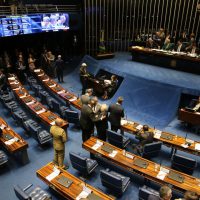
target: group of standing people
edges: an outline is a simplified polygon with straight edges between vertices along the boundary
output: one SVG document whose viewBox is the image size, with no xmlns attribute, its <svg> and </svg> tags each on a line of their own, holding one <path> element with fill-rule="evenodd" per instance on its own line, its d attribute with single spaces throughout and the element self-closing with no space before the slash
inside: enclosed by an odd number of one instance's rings
<svg viewBox="0 0 200 200">
<path fill-rule="evenodd" d="M 106 141 L 106 131 L 108 128 L 108 122 L 109 120 L 111 126 L 111 130 L 116 131 L 120 128 L 121 124 L 121 120 L 124 116 L 124 110 L 122 106 L 123 101 L 123 97 L 118 97 L 117 102 L 108 106 L 106 104 L 102 104 L 102 105 L 98 103 L 98 98 L 94 96 L 92 96 L 92 89 L 87 89 L 85 94 L 81 96 L 82 107 L 81 112 L 80 118 L 80 122 L 82 133 L 82 141 L 84 142 L 90 138 L 94 133 L 94 130 L 96 126 L 97 133 L 97 137 L 102 140 Z"/>
</svg>

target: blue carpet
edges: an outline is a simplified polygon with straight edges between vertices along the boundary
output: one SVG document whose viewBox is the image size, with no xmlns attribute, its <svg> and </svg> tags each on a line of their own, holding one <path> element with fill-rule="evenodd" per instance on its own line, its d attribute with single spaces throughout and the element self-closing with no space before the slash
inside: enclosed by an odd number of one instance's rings
<svg viewBox="0 0 200 200">
<path fill-rule="evenodd" d="M 106 101 L 106 103 L 114 102 L 119 95 L 123 95 L 125 99 L 124 105 L 128 118 L 152 125 L 155 125 L 169 131 L 185 136 L 186 130 L 189 134 L 189 137 L 200 141 L 200 137 L 189 130 L 185 129 L 175 117 L 178 104 L 181 92 L 196 94 L 200 94 L 200 80 L 195 75 L 174 71 L 153 66 L 130 61 L 131 57 L 129 53 L 117 53 L 115 59 L 98 61 L 90 57 L 86 56 L 83 60 L 89 64 L 88 70 L 93 73 L 96 74 L 100 68 L 113 72 L 126 78 L 125 79 L 114 97 L 110 100 Z M 9 162 L 7 167 L 0 170 L 0 200 L 17 200 L 13 190 L 13 185 L 18 184 L 22 187 L 32 183 L 36 186 L 38 185 L 53 194 L 53 200 L 62 200 L 62 198 L 48 189 L 48 188 L 41 180 L 37 178 L 35 173 L 37 169 L 52 161 L 53 155 L 53 149 L 51 144 L 41 148 L 34 139 L 29 137 L 25 134 L 23 129 L 16 125 L 10 115 L 0 102 L 1 115 L 15 131 L 21 135 L 29 144 L 28 152 L 30 160 L 30 164 L 22 166 L 13 156 L 9 155 Z M 81 87 L 79 79 L 79 67 L 76 67 L 82 62 L 80 58 L 76 58 L 73 62 L 66 65 L 64 81 L 63 86 L 68 89 L 77 94 L 81 94 Z M 77 177 L 80 175 L 77 171 L 73 169 L 69 161 L 69 151 L 80 152 L 84 155 L 89 156 L 89 153 L 82 149 L 81 144 L 81 132 L 70 125 L 68 130 L 69 140 L 66 144 L 66 156 L 65 161 L 70 166 L 69 171 Z M 138 200 L 138 187 L 142 185 L 142 179 L 133 175 L 131 183 L 128 189 L 119 200 Z M 100 165 L 94 174 L 88 178 L 87 182 L 107 193 L 110 191 L 101 185 L 99 174 L 100 169 L 111 167 L 111 165 Z M 167 166 L 170 166 L 170 148 L 163 146 L 160 155 L 153 160 Z M 198 165 L 193 175 L 200 178 L 199 164 L 200 160 L 199 157 L 189 155 L 180 151 L 179 153 L 198 160 Z M 127 133 L 124 133 L 130 137 L 132 142 L 135 142 L 134 137 Z M 130 145 L 127 150 L 132 152 Z M 124 171 L 120 172 L 126 174 Z"/>
</svg>

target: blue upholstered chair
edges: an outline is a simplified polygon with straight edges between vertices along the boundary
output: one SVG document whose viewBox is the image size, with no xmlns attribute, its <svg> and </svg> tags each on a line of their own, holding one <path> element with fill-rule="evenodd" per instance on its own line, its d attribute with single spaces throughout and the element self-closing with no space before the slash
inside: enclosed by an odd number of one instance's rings
<svg viewBox="0 0 200 200">
<path fill-rule="evenodd" d="M 15 185 L 14 187 L 14 191 L 16 195 L 19 200 L 51 200 L 52 198 L 47 192 L 43 190 L 39 187 L 37 187 L 30 191 L 29 190 L 32 186 L 32 184 L 31 184 L 26 187 L 27 188 L 22 189 L 19 185 Z"/>
<path fill-rule="evenodd" d="M 197 164 L 196 160 L 194 160 L 194 159 L 183 156 L 176 154 L 174 154 L 172 158 L 172 163 L 171 168 L 175 169 L 176 170 L 180 171 L 187 174 L 192 175 L 195 168 Z"/>
<path fill-rule="evenodd" d="M 9 110 L 11 112 L 17 111 L 19 108 L 19 106 L 17 102 L 15 101 L 12 101 L 5 103 L 5 105 Z"/>
<path fill-rule="evenodd" d="M 145 184 L 144 186 L 139 188 L 139 193 L 138 197 L 139 195 L 139 200 L 148 200 L 149 195 L 153 195 L 159 197 L 159 192 L 151 188 L 146 186 Z"/>
<path fill-rule="evenodd" d="M 104 186 L 108 188 L 112 191 L 117 195 L 122 195 L 124 193 L 128 186 L 130 182 L 130 178 L 122 175 L 116 172 L 112 171 L 108 169 L 106 170 L 101 170 L 100 172 L 100 176 L 103 187 Z"/>
<path fill-rule="evenodd" d="M 77 125 L 78 127 L 79 125 L 79 113 L 77 111 L 69 110 L 70 109 L 66 110 L 65 109 L 63 118 L 65 118 L 69 123 L 73 123 Z"/>
<path fill-rule="evenodd" d="M 6 154 L 1 150 L 0 151 L 0 166 L 2 166 L 8 162 L 8 158 Z"/>
<path fill-rule="evenodd" d="M 34 95 L 37 97 L 39 97 L 40 92 L 42 89 L 42 87 L 41 86 L 36 84 L 32 84 L 32 87 L 31 87 L 34 92 Z"/>
<path fill-rule="evenodd" d="M 162 142 L 152 142 L 154 143 L 145 144 L 143 148 L 143 150 L 142 157 L 149 158 L 157 156 L 160 152 L 162 146 Z"/>
<path fill-rule="evenodd" d="M 84 175 L 88 175 L 92 173 L 98 165 L 97 161 L 90 158 L 84 157 L 78 154 L 71 152 L 69 154 L 70 158 L 73 168 L 74 168 L 80 172 Z"/>
<path fill-rule="evenodd" d="M 119 133 L 115 132 L 111 130 L 107 130 L 107 136 L 109 143 L 120 148 L 124 148 L 130 143 L 130 139 Z"/>
<path fill-rule="evenodd" d="M 13 115 L 12 115 L 14 119 L 17 123 L 22 123 L 22 122 L 27 120 L 28 118 L 27 114 L 21 109 L 18 110 L 13 112 Z"/>
<path fill-rule="evenodd" d="M 70 108 L 65 107 L 67 106 L 62 106 L 59 102 L 54 99 L 51 100 L 51 104 L 52 108 L 51 106 L 52 109 L 63 117 L 64 117 L 64 115 L 65 111 L 69 109 Z"/>
<path fill-rule="evenodd" d="M 14 100 L 13 94 L 10 92 L 9 93 L 0 95 L 0 99 L 4 102 L 4 105 L 6 103 Z"/>
</svg>

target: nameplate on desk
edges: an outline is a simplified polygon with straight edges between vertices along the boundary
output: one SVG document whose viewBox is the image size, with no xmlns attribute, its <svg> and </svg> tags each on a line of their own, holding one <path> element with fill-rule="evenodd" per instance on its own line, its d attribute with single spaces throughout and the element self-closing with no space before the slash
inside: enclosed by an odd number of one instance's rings
<svg viewBox="0 0 200 200">
<path fill-rule="evenodd" d="M 60 90 L 62 91 L 58 91 L 57 94 L 60 94 L 65 93 L 65 90 Z"/>
<path fill-rule="evenodd" d="M 168 140 L 173 140 L 173 136 L 168 134 L 162 133 L 161 136 L 161 138 Z"/>
<path fill-rule="evenodd" d="M 170 171 L 167 177 L 178 182 L 183 183 L 184 181 L 184 177 L 181 175 L 175 172 L 171 171 Z"/>
<path fill-rule="evenodd" d="M 73 182 L 73 181 L 68 178 L 64 176 L 62 176 L 58 178 L 57 181 L 58 183 L 67 188 L 70 187 Z"/>
<path fill-rule="evenodd" d="M 138 158 L 134 160 L 133 164 L 139 167 L 146 169 L 148 166 L 148 162 L 144 161 L 145 160 L 139 159 Z"/>
<path fill-rule="evenodd" d="M 92 149 L 96 150 L 103 145 L 103 142 L 102 142 L 98 140 L 96 142 L 92 147 Z"/>
<path fill-rule="evenodd" d="M 101 150 L 102 150 L 108 153 L 112 153 L 114 149 L 111 147 L 107 145 L 103 145 L 101 148 Z"/>
</svg>

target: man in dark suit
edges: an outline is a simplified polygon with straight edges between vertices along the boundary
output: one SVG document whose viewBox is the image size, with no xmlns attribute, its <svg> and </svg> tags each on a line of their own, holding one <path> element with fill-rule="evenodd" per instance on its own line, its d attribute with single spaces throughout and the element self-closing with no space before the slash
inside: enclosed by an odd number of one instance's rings
<svg viewBox="0 0 200 200">
<path fill-rule="evenodd" d="M 159 197 L 154 195 L 149 195 L 148 200 L 171 200 L 172 196 L 172 192 L 171 188 L 165 185 L 161 187 L 159 193 Z"/>
<path fill-rule="evenodd" d="M 55 62 L 56 73 L 58 80 L 59 84 L 61 82 L 64 82 L 63 79 L 64 63 L 64 62 L 61 57 L 61 55 L 58 55 L 58 58 Z"/>
<path fill-rule="evenodd" d="M 86 104 L 87 105 L 93 93 L 93 89 L 86 89 L 86 93 L 81 96 L 81 101 L 82 105 Z"/>
<path fill-rule="evenodd" d="M 116 133 L 121 126 L 121 118 L 125 117 L 124 116 L 124 110 L 122 106 L 123 98 L 124 97 L 118 97 L 117 102 L 118 103 L 110 105 L 108 110 L 110 113 L 108 120 L 110 121 L 111 125 L 111 130 L 115 131 Z"/>
<path fill-rule="evenodd" d="M 98 115 L 95 114 L 93 110 L 93 108 L 95 104 L 95 101 L 92 97 L 89 101 L 88 105 L 84 104 L 81 109 L 80 123 L 82 131 L 82 141 L 84 142 L 90 138 L 94 131 L 94 124 L 97 120 L 98 122 Z"/>
</svg>

